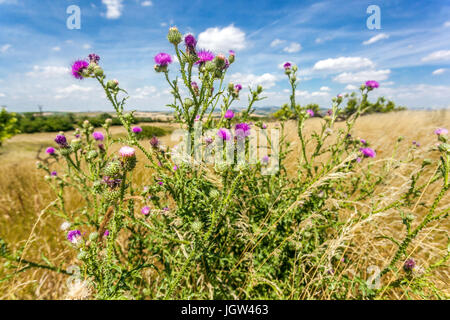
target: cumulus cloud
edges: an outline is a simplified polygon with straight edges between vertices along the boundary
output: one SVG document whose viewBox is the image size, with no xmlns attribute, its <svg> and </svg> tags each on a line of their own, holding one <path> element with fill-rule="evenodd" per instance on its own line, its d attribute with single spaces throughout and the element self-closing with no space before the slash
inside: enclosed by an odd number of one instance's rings
<svg viewBox="0 0 450 320">
<path fill-rule="evenodd" d="M 290 53 L 292 53 L 299 52 L 302 48 L 301 44 L 300 43 L 292 42 L 291 44 L 283 49 L 283 51 Z"/>
<path fill-rule="evenodd" d="M 356 70 L 364 68 L 372 68 L 376 65 L 368 58 L 356 57 L 340 57 L 338 58 L 331 58 L 319 61 L 314 64 L 313 70 L 320 71 L 336 72 Z"/>
<path fill-rule="evenodd" d="M 120 17 L 122 13 L 123 7 L 123 3 L 122 5 L 123 0 L 102 0 L 102 4 L 106 5 L 107 12 L 106 10 L 106 18 L 111 19 L 116 19 Z"/>
<path fill-rule="evenodd" d="M 77 92 L 88 92 L 92 90 L 92 87 L 83 87 L 79 85 L 75 84 L 72 84 L 72 85 L 62 88 L 57 89 L 56 92 L 60 94 L 67 95 Z"/>
<path fill-rule="evenodd" d="M 345 72 L 340 74 L 336 76 L 333 80 L 340 83 L 362 83 L 368 80 L 372 80 L 381 81 L 386 80 L 389 76 L 391 72 L 388 68 L 384 70 L 366 70 L 354 73 L 350 72 Z"/>
<path fill-rule="evenodd" d="M 142 3 L 141 1 L 141 6 L 146 7 L 151 6 L 153 5 L 152 1 L 143 1 Z"/>
<path fill-rule="evenodd" d="M 56 46 L 52 48 L 52 50 L 57 52 L 61 50 L 62 49 L 58 46 Z"/>
<path fill-rule="evenodd" d="M 0 47 L 0 52 L 3 53 L 7 52 L 12 46 L 10 44 L 6 44 Z"/>
<path fill-rule="evenodd" d="M 349 84 L 349 86 L 348 84 L 345 88 L 345 90 L 353 91 L 358 89 L 358 87 L 354 85 Z"/>
<path fill-rule="evenodd" d="M 91 45 L 86 43 L 86 44 L 83 45 L 83 49 L 87 49 L 85 50 L 91 49 Z"/>
<path fill-rule="evenodd" d="M 363 42 L 364 45 L 369 45 L 381 40 L 390 38 L 389 37 L 389 35 L 384 33 L 381 33 L 372 37 L 368 40 Z"/>
<path fill-rule="evenodd" d="M 37 77 L 52 78 L 64 76 L 68 76 L 70 71 L 70 69 L 66 67 L 56 66 L 41 66 L 35 65 L 32 71 L 29 72 L 25 75 L 32 77 Z"/>
<path fill-rule="evenodd" d="M 426 62 L 435 61 L 443 61 L 450 60 L 450 50 L 439 50 L 441 51 L 436 51 L 430 54 L 423 58 L 422 57 L 422 61 Z"/>
<path fill-rule="evenodd" d="M 331 89 L 330 88 L 326 86 L 322 86 L 320 89 L 320 91 L 330 91 Z"/>
<path fill-rule="evenodd" d="M 154 86 L 145 86 L 141 88 L 137 88 L 135 91 L 135 93 L 133 96 L 134 99 L 143 99 L 155 94 L 157 92 L 157 88 Z"/>
<path fill-rule="evenodd" d="M 0 97 L 5 97 L 6 95 L 5 94 L 0 92 Z"/>
<path fill-rule="evenodd" d="M 284 43 L 285 43 L 285 40 L 282 40 L 277 38 L 273 40 L 270 45 L 271 47 L 275 47 Z"/>
<path fill-rule="evenodd" d="M 268 73 L 263 74 L 259 76 L 252 74 L 248 74 L 236 73 L 230 76 L 231 80 L 234 83 L 239 83 L 243 85 L 245 88 L 245 86 L 249 86 L 253 87 L 258 85 L 262 85 L 264 88 L 268 89 L 276 85 L 276 83 L 279 79 L 278 77 L 272 74 Z"/>
<path fill-rule="evenodd" d="M 444 27 L 450 27 L 450 21 L 446 21 L 444 24 Z"/>
<path fill-rule="evenodd" d="M 448 70 L 444 68 L 440 68 L 440 69 L 435 70 L 431 73 L 434 75 L 440 75 L 447 71 Z"/>
<path fill-rule="evenodd" d="M 240 50 L 246 48 L 246 34 L 242 30 L 238 28 L 233 25 L 228 26 L 223 28 L 213 27 L 215 28 L 209 28 L 199 34 L 198 39 L 198 47 L 210 50 L 217 53 L 225 52 L 231 49 L 234 50 Z"/>
</svg>

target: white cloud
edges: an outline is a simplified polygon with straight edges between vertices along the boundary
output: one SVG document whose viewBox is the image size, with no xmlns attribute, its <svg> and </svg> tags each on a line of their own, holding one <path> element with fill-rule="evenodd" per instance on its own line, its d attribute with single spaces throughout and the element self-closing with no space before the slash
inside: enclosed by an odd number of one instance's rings
<svg viewBox="0 0 450 320">
<path fill-rule="evenodd" d="M 52 50 L 57 52 L 61 50 L 62 49 L 58 46 L 56 46 L 52 48 Z"/>
<path fill-rule="evenodd" d="M 315 39 L 315 43 L 318 44 L 325 43 L 323 42 L 331 40 L 334 38 L 331 36 L 327 36 L 323 37 L 318 37 Z"/>
<path fill-rule="evenodd" d="M 0 4 L 17 4 L 17 0 L 0 0 Z"/>
<path fill-rule="evenodd" d="M 292 42 L 291 44 L 283 49 L 283 51 L 290 53 L 292 53 L 299 52 L 302 48 L 301 44 L 300 43 Z"/>
<path fill-rule="evenodd" d="M 330 91 L 331 89 L 330 88 L 326 86 L 322 86 L 320 89 L 320 91 Z"/>
<path fill-rule="evenodd" d="M 372 37 L 368 40 L 363 42 L 364 45 L 367 45 L 372 44 L 383 39 L 388 39 L 389 37 L 390 36 L 384 33 L 381 33 L 377 35 Z"/>
<path fill-rule="evenodd" d="M 0 92 L 0 97 L 5 97 L 6 95 L 5 94 Z"/>
<path fill-rule="evenodd" d="M 157 92 L 157 88 L 153 86 L 145 86 L 141 88 L 138 88 L 134 91 L 136 92 L 133 96 L 134 99 L 143 99 L 155 94 Z"/>
<path fill-rule="evenodd" d="M 268 73 L 263 74 L 259 76 L 252 74 L 246 74 L 236 73 L 232 75 L 231 76 L 231 82 L 235 83 L 239 83 L 244 87 L 249 86 L 253 87 L 258 85 L 262 85 L 264 88 L 268 89 L 274 86 L 275 86 L 276 82 L 279 80 L 278 77 L 272 74 Z"/>
<path fill-rule="evenodd" d="M 444 27 L 450 27 L 450 21 L 446 21 L 444 24 Z"/>
<path fill-rule="evenodd" d="M 29 72 L 25 75 L 32 77 L 41 77 L 50 78 L 59 77 L 63 75 L 69 75 L 70 69 L 65 67 L 57 66 L 39 66 L 35 65 L 32 71 Z"/>
<path fill-rule="evenodd" d="M 348 84 L 345 88 L 345 90 L 353 91 L 358 89 L 358 87 L 354 85 L 349 84 L 349 86 Z"/>
<path fill-rule="evenodd" d="M 319 71 L 327 71 L 336 72 L 345 71 L 356 70 L 364 68 L 372 68 L 376 65 L 368 58 L 356 57 L 340 57 L 335 59 L 331 58 L 319 61 L 314 65 L 313 69 Z"/>
<path fill-rule="evenodd" d="M 146 7 L 151 6 L 153 5 L 152 1 L 143 1 L 142 3 L 141 1 L 141 6 L 142 6 Z"/>
<path fill-rule="evenodd" d="M 434 61 L 439 61 L 450 60 L 450 50 L 439 50 L 441 51 L 436 51 L 421 59 L 425 62 Z"/>
<path fill-rule="evenodd" d="M 167 23 L 165 22 L 163 22 L 161 23 L 160 24 L 161 27 L 166 27 L 167 25 Z"/>
<path fill-rule="evenodd" d="M 83 87 L 79 85 L 75 84 L 73 84 L 67 87 L 56 89 L 56 92 L 60 94 L 67 95 L 77 92 L 88 92 L 92 90 L 92 87 Z"/>
<path fill-rule="evenodd" d="M 244 49 L 246 46 L 246 34 L 242 30 L 232 25 L 222 28 L 215 27 L 207 29 L 199 34 L 198 39 L 198 47 L 211 50 L 217 53 L 225 52 L 231 49 L 236 50 Z"/>
<path fill-rule="evenodd" d="M 116 19 L 120 17 L 122 13 L 123 7 L 123 3 L 122 5 L 123 0 L 102 0 L 102 2 L 107 8 L 106 14 L 106 18 L 111 19 Z"/>
<path fill-rule="evenodd" d="M 440 68 L 440 69 L 435 70 L 431 73 L 434 75 L 438 75 L 442 74 L 448 70 L 444 68 Z"/>
<path fill-rule="evenodd" d="M 10 44 L 6 44 L 0 47 L 0 52 L 3 53 L 7 52 L 12 46 Z"/>
<path fill-rule="evenodd" d="M 340 74 L 336 76 L 333 80 L 340 83 L 362 83 L 368 80 L 374 80 L 379 81 L 386 80 L 391 72 L 388 68 L 384 70 L 367 70 L 354 73 L 350 72 L 345 72 Z"/>
<path fill-rule="evenodd" d="M 86 43 L 86 44 L 83 45 L 83 49 L 87 49 L 85 50 L 91 49 L 91 45 Z"/>
<path fill-rule="evenodd" d="M 273 40 L 270 45 L 271 47 L 275 47 L 279 45 L 284 43 L 285 41 L 286 40 L 282 40 L 277 38 Z"/>
</svg>

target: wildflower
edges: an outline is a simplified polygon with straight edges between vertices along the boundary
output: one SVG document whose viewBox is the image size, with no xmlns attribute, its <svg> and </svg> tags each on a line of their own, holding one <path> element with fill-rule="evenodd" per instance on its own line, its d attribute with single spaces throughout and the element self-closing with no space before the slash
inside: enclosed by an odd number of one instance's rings
<svg viewBox="0 0 450 320">
<path fill-rule="evenodd" d="M 376 152 L 373 149 L 369 148 L 360 148 L 361 153 L 366 157 L 369 157 L 374 158 L 376 156 Z"/>
<path fill-rule="evenodd" d="M 267 125 L 266 124 L 262 124 L 262 129 L 267 129 Z"/>
<path fill-rule="evenodd" d="M 157 149 L 160 143 L 159 139 L 154 136 L 154 137 L 151 138 L 150 143 L 151 146 L 156 149 L 156 147 Z"/>
<path fill-rule="evenodd" d="M 94 131 L 92 135 L 93 137 L 96 141 L 102 141 L 104 140 L 104 136 L 101 132 L 96 131 L 95 133 Z"/>
<path fill-rule="evenodd" d="M 366 140 L 364 139 L 360 139 L 360 142 L 365 145 L 366 144 Z"/>
<path fill-rule="evenodd" d="M 56 171 L 52 171 L 51 174 L 51 176 L 57 176 L 57 172 Z"/>
<path fill-rule="evenodd" d="M 90 63 L 93 63 L 98 64 L 98 63 L 100 59 L 100 58 L 97 54 L 93 53 L 91 54 L 89 54 L 89 57 L 88 55 Z"/>
<path fill-rule="evenodd" d="M 103 144 L 98 144 L 98 147 L 101 152 L 105 152 L 106 150 Z"/>
<path fill-rule="evenodd" d="M 177 171 L 178 170 L 178 166 L 176 165 L 173 166 L 173 171 Z"/>
<path fill-rule="evenodd" d="M 115 188 L 120 185 L 122 180 L 120 179 L 111 179 L 111 177 L 109 176 L 105 176 L 102 181 L 107 185 L 111 188 Z"/>
<path fill-rule="evenodd" d="M 66 221 L 62 223 L 60 227 L 61 230 L 64 231 L 70 228 L 71 224 L 71 223 Z"/>
<path fill-rule="evenodd" d="M 53 140 L 62 148 L 64 148 L 68 147 L 67 140 L 65 136 L 63 135 L 57 135 L 55 139 Z"/>
<path fill-rule="evenodd" d="M 186 53 L 189 54 L 195 54 L 195 47 L 197 43 L 197 42 L 194 36 L 190 34 L 186 36 L 184 40 L 186 47 Z"/>
<path fill-rule="evenodd" d="M 315 114 L 313 110 L 311 109 L 307 109 L 306 111 L 309 115 L 310 117 L 314 117 Z"/>
<path fill-rule="evenodd" d="M 284 69 L 287 70 L 285 69 L 290 69 L 292 65 L 291 64 L 290 62 L 286 62 L 283 66 Z"/>
<path fill-rule="evenodd" d="M 81 233 L 80 230 L 72 230 L 68 232 L 67 237 L 67 238 L 70 242 L 75 244 L 78 243 L 81 237 Z"/>
<path fill-rule="evenodd" d="M 149 208 L 151 207 L 146 206 L 142 208 L 141 211 L 142 214 L 147 215 L 149 214 L 151 209 Z"/>
<path fill-rule="evenodd" d="M 226 111 L 224 117 L 226 119 L 232 119 L 234 116 L 234 112 L 230 109 Z"/>
<path fill-rule="evenodd" d="M 110 233 L 108 229 L 106 229 L 104 233 L 105 238 L 106 237 L 109 236 Z"/>
<path fill-rule="evenodd" d="M 362 161 L 361 157 L 357 157 L 356 160 L 357 163 L 360 163 Z"/>
<path fill-rule="evenodd" d="M 138 126 L 136 126 L 132 128 L 132 130 L 134 133 L 138 133 L 142 132 L 142 128 Z"/>
<path fill-rule="evenodd" d="M 119 151 L 119 153 L 122 157 L 127 158 L 135 156 L 135 149 L 132 148 L 127 146 L 123 146 Z"/>
<path fill-rule="evenodd" d="M 208 61 L 212 61 L 214 58 L 214 54 L 211 52 L 207 50 L 202 50 L 197 53 L 198 61 L 194 64 L 202 64 Z"/>
<path fill-rule="evenodd" d="M 161 186 L 164 184 L 162 183 L 164 182 L 160 181 L 157 183 Z"/>
<path fill-rule="evenodd" d="M 167 212 L 168 210 L 169 212 L 169 208 L 168 207 L 164 207 L 163 210 Z"/>
<path fill-rule="evenodd" d="M 211 145 L 209 144 L 213 143 L 213 139 L 210 137 L 205 137 L 205 140 L 204 138 L 206 145 Z"/>
<path fill-rule="evenodd" d="M 444 128 L 439 128 L 437 129 L 436 129 L 434 133 L 439 136 L 442 135 L 446 135 L 448 134 L 448 130 Z"/>
<path fill-rule="evenodd" d="M 194 80 L 192 83 L 191 81 L 191 86 L 195 94 L 195 95 L 199 95 L 199 89 L 198 85 Z"/>
<path fill-rule="evenodd" d="M 414 260 L 415 259 L 410 258 L 406 260 L 403 267 L 405 271 L 411 272 L 409 271 L 411 271 L 415 268 L 416 264 Z"/>
<path fill-rule="evenodd" d="M 268 157 L 267 155 L 263 157 L 262 160 L 263 163 L 266 164 L 269 162 L 269 155 Z"/>
<path fill-rule="evenodd" d="M 217 133 L 217 136 L 221 138 L 226 141 L 230 140 L 231 136 L 231 134 L 229 130 L 225 128 L 220 128 Z"/>
<path fill-rule="evenodd" d="M 229 50 L 229 58 L 228 56 L 229 63 L 233 63 L 235 59 L 235 52 L 233 50 Z"/>
<path fill-rule="evenodd" d="M 55 153 L 55 149 L 53 147 L 49 147 L 46 149 L 46 153 L 52 155 Z"/>
<path fill-rule="evenodd" d="M 84 78 L 83 72 L 88 69 L 89 64 L 87 61 L 81 60 L 76 60 L 72 66 L 72 74 L 76 79 L 80 79 L 80 80 Z"/>
<path fill-rule="evenodd" d="M 170 27 L 169 30 L 167 37 L 167 38 L 171 44 L 178 45 L 182 40 L 182 36 L 177 27 Z"/>
<path fill-rule="evenodd" d="M 244 138 L 250 135 L 250 125 L 246 123 L 238 123 L 240 124 L 236 124 L 235 128 L 236 136 L 239 138 Z"/>
<path fill-rule="evenodd" d="M 372 90 L 372 89 L 377 88 L 379 87 L 379 83 L 377 81 L 373 80 L 368 80 L 370 81 L 366 81 L 365 86 Z"/>
<path fill-rule="evenodd" d="M 236 92 L 240 92 L 242 89 L 242 85 L 240 84 L 236 84 L 234 88 Z"/>
<path fill-rule="evenodd" d="M 172 63 L 172 58 L 170 54 L 165 53 L 161 52 L 162 53 L 157 54 L 154 58 L 155 61 L 158 66 L 166 66 Z"/>
</svg>

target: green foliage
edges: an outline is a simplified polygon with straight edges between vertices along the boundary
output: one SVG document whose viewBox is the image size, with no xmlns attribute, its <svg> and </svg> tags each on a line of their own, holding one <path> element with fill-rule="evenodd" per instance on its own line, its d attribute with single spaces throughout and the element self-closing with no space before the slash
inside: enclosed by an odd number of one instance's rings
<svg viewBox="0 0 450 320">
<path fill-rule="evenodd" d="M 20 131 L 17 127 L 17 121 L 16 114 L 7 112 L 5 108 L 2 108 L 0 112 L 0 145 L 1 147 L 3 141 L 10 138 L 16 134 L 20 132 Z"/>
</svg>

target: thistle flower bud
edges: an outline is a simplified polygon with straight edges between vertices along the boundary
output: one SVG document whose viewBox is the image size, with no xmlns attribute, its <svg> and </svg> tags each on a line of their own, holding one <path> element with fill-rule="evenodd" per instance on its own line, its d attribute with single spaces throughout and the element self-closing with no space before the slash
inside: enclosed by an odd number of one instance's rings
<svg viewBox="0 0 450 320">
<path fill-rule="evenodd" d="M 226 59 L 224 55 L 222 54 L 220 54 L 215 57 L 214 62 L 217 68 L 219 69 L 223 69 L 225 67 L 226 63 Z"/>
<path fill-rule="evenodd" d="M 260 85 L 258 85 L 257 88 L 257 92 L 258 94 L 262 93 L 263 89 L 264 88 Z"/>
<path fill-rule="evenodd" d="M 98 77 L 102 77 L 104 74 L 104 72 L 102 68 L 97 65 L 98 66 L 95 66 L 93 71 L 94 75 Z"/>
<path fill-rule="evenodd" d="M 202 226 L 203 226 L 202 222 L 198 220 L 197 220 L 195 221 L 191 224 L 192 231 L 193 230 L 195 232 L 200 232 L 202 230 Z"/>
<path fill-rule="evenodd" d="M 121 191 L 120 193 L 120 189 L 114 189 L 112 190 L 106 190 L 103 194 L 104 199 L 108 202 L 112 202 L 116 200 L 120 197 Z"/>
<path fill-rule="evenodd" d="M 194 101 L 192 99 L 188 98 L 187 97 L 184 101 L 184 103 L 187 109 L 188 108 L 189 108 L 194 105 Z"/>
<path fill-rule="evenodd" d="M 82 141 L 79 139 L 73 139 L 70 144 L 70 145 L 74 151 L 75 151 L 79 150 L 82 146 Z"/>
<path fill-rule="evenodd" d="M 168 41 L 174 45 L 178 45 L 182 40 L 182 36 L 177 27 L 170 27 L 169 30 L 167 37 Z"/>
<path fill-rule="evenodd" d="M 234 85 L 231 81 L 228 85 L 228 91 L 232 92 L 234 89 Z"/>
<path fill-rule="evenodd" d="M 213 62 L 209 61 L 205 63 L 205 69 L 209 72 L 211 72 L 215 70 L 216 66 Z"/>
<path fill-rule="evenodd" d="M 121 167 L 119 162 L 117 161 L 113 161 L 109 163 L 108 164 L 104 170 L 104 174 L 107 176 L 115 176 L 119 174 L 120 172 Z"/>
<path fill-rule="evenodd" d="M 89 236 L 89 240 L 91 241 L 95 241 L 98 237 L 98 232 L 92 232 Z"/>
<path fill-rule="evenodd" d="M 235 60 L 235 53 L 232 49 L 231 51 L 230 49 L 229 54 L 228 60 L 230 64 L 234 62 Z"/>
<path fill-rule="evenodd" d="M 114 79 L 113 80 L 109 80 L 107 83 L 107 88 L 114 89 L 116 89 L 117 88 L 119 84 L 118 80 Z"/>
<path fill-rule="evenodd" d="M 92 150 L 88 152 L 86 156 L 86 159 L 91 160 L 95 159 L 98 155 L 98 152 L 96 150 Z"/>
</svg>

